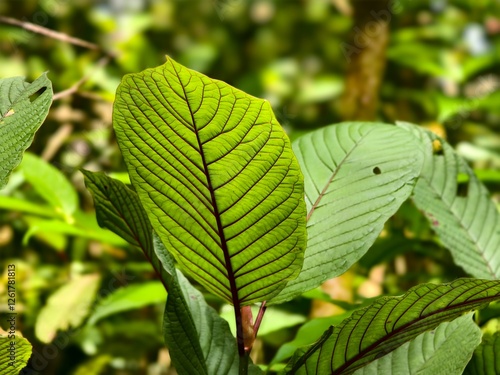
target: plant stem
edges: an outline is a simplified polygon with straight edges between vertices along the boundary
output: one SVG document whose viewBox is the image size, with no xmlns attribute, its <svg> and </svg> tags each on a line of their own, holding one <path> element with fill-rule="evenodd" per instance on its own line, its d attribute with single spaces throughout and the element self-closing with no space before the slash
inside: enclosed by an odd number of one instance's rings
<svg viewBox="0 0 500 375">
<path fill-rule="evenodd" d="M 239 375 L 246 375 L 248 372 L 248 354 L 245 350 L 244 338 L 243 329 L 243 323 L 241 309 L 235 305 L 234 308 L 235 313 L 236 331 L 236 338 L 238 350 L 239 358 Z"/>
<path fill-rule="evenodd" d="M 239 375 L 246 375 L 248 374 L 249 356 L 249 352 L 244 352 L 244 355 L 239 357 Z"/>
</svg>

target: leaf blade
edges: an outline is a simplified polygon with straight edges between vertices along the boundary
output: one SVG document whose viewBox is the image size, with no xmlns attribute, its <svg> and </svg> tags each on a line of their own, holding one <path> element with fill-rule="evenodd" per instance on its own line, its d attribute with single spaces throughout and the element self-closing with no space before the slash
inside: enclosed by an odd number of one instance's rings
<svg viewBox="0 0 500 375">
<path fill-rule="evenodd" d="M 300 271 L 305 243 L 305 207 L 302 200 L 302 177 L 288 140 L 275 118 L 267 102 L 250 96 L 225 84 L 188 69 L 168 58 L 165 65 L 136 74 L 125 76 L 118 89 L 114 109 L 114 125 L 118 140 L 133 183 L 155 229 L 182 268 L 205 287 L 225 300 L 237 306 L 267 299 L 279 292 Z"/>
<path fill-rule="evenodd" d="M 322 339 L 308 350 L 303 349 L 295 353 L 287 368 L 288 373 L 298 374 L 309 373 L 350 374 L 374 360 L 390 352 L 421 333 L 432 329 L 441 323 L 452 319 L 486 304 L 500 299 L 500 281 L 469 279 L 460 279 L 448 284 L 420 284 L 399 297 L 382 297 L 366 308 L 357 310 L 347 319 L 324 335 Z"/>
<path fill-rule="evenodd" d="M 500 246 L 500 215 L 483 184 L 479 181 L 465 161 L 453 149 L 448 143 L 433 133 L 411 124 L 400 122 L 399 126 L 410 132 L 423 143 L 425 150 L 424 168 L 414 191 L 413 200 L 418 208 L 422 211 L 446 248 L 450 251 L 455 262 L 471 275 L 478 278 L 495 279 L 500 279 L 500 254 L 497 250 Z M 467 180 L 459 183 L 458 178 Z"/>
<path fill-rule="evenodd" d="M 408 375 L 412 374 L 427 375 L 461 375 L 470 359 L 475 349 L 481 341 L 481 331 L 472 319 L 473 312 L 449 322 L 441 323 L 435 330 L 422 333 L 412 340 L 404 344 L 392 352 L 372 362 L 366 366 L 356 371 L 353 375 L 382 375 L 389 374 Z"/>
<path fill-rule="evenodd" d="M 35 133 L 41 125 L 48 113 L 52 100 L 52 85 L 45 72 L 31 84 L 24 81 L 24 77 L 15 77 L 0 80 L 0 189 L 4 187 L 12 170 L 20 164 L 23 152 L 27 149 L 33 140 Z M 38 98 L 34 98 L 34 94 L 44 89 Z"/>
<path fill-rule="evenodd" d="M 303 171 L 308 215 L 307 229 L 308 241 L 303 268 L 299 276 L 290 282 L 270 303 L 281 303 L 293 298 L 331 278 L 343 273 L 368 250 L 382 230 L 384 224 L 410 195 L 422 165 L 423 157 L 418 143 L 394 126 L 385 124 L 360 122 L 358 123 L 344 123 L 323 128 L 305 135 L 294 142 L 293 147 Z M 408 148 L 408 144 L 416 146 Z"/>
</svg>

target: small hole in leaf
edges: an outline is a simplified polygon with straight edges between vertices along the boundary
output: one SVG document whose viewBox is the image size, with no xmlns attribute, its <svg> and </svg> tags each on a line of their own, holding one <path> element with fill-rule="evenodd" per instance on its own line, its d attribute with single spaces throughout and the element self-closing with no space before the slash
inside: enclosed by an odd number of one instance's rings
<svg viewBox="0 0 500 375">
<path fill-rule="evenodd" d="M 467 197 L 468 193 L 469 183 L 469 181 L 465 181 L 463 182 L 459 182 L 457 185 L 457 196 L 462 197 Z"/>
<path fill-rule="evenodd" d="M 432 142 L 433 152 L 434 155 L 443 156 L 444 154 L 442 144 L 440 140 L 437 139 Z"/>
<path fill-rule="evenodd" d="M 42 87 L 36 92 L 29 96 L 30 103 L 31 102 L 33 102 L 46 91 L 47 88 L 46 87 Z"/>
<path fill-rule="evenodd" d="M 373 173 L 377 175 L 382 173 L 381 172 L 381 171 L 379 167 L 375 167 L 373 170 Z"/>
</svg>

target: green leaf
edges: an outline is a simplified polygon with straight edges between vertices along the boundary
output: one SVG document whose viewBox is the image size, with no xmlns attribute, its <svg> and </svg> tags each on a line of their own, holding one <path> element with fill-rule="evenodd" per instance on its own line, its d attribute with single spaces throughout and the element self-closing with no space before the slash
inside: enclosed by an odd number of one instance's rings
<svg viewBox="0 0 500 375">
<path fill-rule="evenodd" d="M 394 126 L 376 123 L 344 123 L 323 128 L 301 137 L 294 142 L 293 147 L 303 171 L 308 215 L 307 229 L 308 241 L 303 268 L 298 278 L 290 282 L 282 292 L 270 302 L 279 303 L 293 298 L 305 291 L 316 287 L 326 280 L 344 273 L 350 266 L 365 254 L 383 229 L 384 224 L 410 195 L 420 171 L 423 159 L 419 144 L 406 132 Z"/>
<path fill-rule="evenodd" d="M 253 97 L 222 82 L 214 80 L 182 66 L 169 58 L 164 66 L 125 76 L 118 88 L 113 114 L 113 121 L 118 141 L 134 186 L 155 230 L 184 271 L 210 291 L 238 307 L 271 298 L 300 272 L 306 239 L 302 175 L 286 135 L 276 120 L 268 102 Z"/>
<path fill-rule="evenodd" d="M 97 219 L 98 223 L 101 227 L 108 228 L 134 246 L 143 249 L 147 258 L 151 261 L 154 253 L 152 241 L 152 228 L 145 211 L 139 201 L 136 193 L 126 187 L 124 183 L 106 176 L 103 172 L 93 172 L 82 170 L 84 177 L 86 186 L 92 194 L 95 202 Z M 161 267 L 158 262 L 156 269 L 159 271 Z"/>
<path fill-rule="evenodd" d="M 5 375 L 18 375 L 20 372 L 27 364 L 32 352 L 32 346 L 28 340 L 16 334 L 15 338 L 9 338 L 9 335 L 4 336 L 0 335 L 0 374 Z M 14 353 L 15 360 L 10 356 Z M 9 350 L 14 349 L 12 352 Z"/>
<path fill-rule="evenodd" d="M 42 197 L 55 208 L 55 210 L 61 212 L 69 222 L 73 221 L 71 215 L 75 212 L 79 205 L 78 196 L 75 189 L 61 171 L 39 157 L 30 153 L 25 153 L 21 167 L 25 178 Z"/>
<path fill-rule="evenodd" d="M 487 190 L 476 177 L 471 169 L 463 159 L 444 140 L 433 133 L 411 124 L 398 122 L 399 126 L 409 131 L 422 142 L 425 150 L 425 160 L 421 175 L 415 188 L 413 198 L 416 205 L 424 214 L 446 248 L 450 250 L 456 264 L 460 266 L 468 273 L 476 278 L 500 279 L 500 253 L 498 249 L 500 245 L 500 215 Z M 460 177 L 461 183 L 457 182 Z"/>
<path fill-rule="evenodd" d="M 152 230 L 145 212 L 140 203 L 137 194 L 120 182 L 112 179 L 102 173 L 84 172 L 86 185 L 93 194 L 99 223 L 104 226 L 120 234 L 132 244 L 141 248 L 163 281 L 168 291 L 168 295 L 164 318 L 164 334 L 166 343 L 169 348 L 174 366 L 179 374 L 230 374 L 238 363 L 238 356 L 234 339 L 227 324 L 205 301 L 203 297 L 175 267 L 174 260 L 156 235 L 153 236 L 154 240 L 149 241 Z M 261 373 L 257 366 L 250 365 L 250 373 Z"/>
<path fill-rule="evenodd" d="M 287 367 L 288 374 L 350 374 L 378 358 L 389 353 L 422 333 L 433 329 L 443 322 L 452 320 L 466 312 L 479 308 L 490 302 L 500 299 L 500 281 L 469 279 L 460 279 L 448 284 L 421 284 L 411 289 L 401 297 L 382 297 L 368 307 L 357 310 L 339 325 L 331 328 L 311 347 L 298 350 Z"/>
<path fill-rule="evenodd" d="M 482 343 L 477 347 L 473 355 L 472 359 L 469 363 L 464 373 L 466 375 L 496 375 L 500 374 L 500 332 L 498 331 L 492 335 L 487 333 L 483 335 Z"/>
<path fill-rule="evenodd" d="M 37 338 L 44 343 L 48 343 L 53 340 L 56 335 L 58 330 L 65 330 L 79 326 L 89 313 L 100 283 L 100 276 L 97 274 L 89 274 L 77 277 L 71 280 L 52 294 L 49 298 L 46 304 L 41 310 L 37 318 L 35 326 L 35 333 Z"/>
<path fill-rule="evenodd" d="M 93 228 L 87 225 L 80 225 L 78 221 L 73 224 L 70 224 L 64 221 L 58 220 L 47 220 L 35 217 L 26 217 L 25 220 L 29 223 L 29 228 L 23 238 L 23 244 L 27 244 L 31 237 L 40 233 L 47 234 L 51 233 L 54 234 L 60 234 L 69 235 L 96 240 L 118 246 L 124 245 L 125 243 L 122 239 L 113 233 L 105 231 L 98 227 L 97 228 Z"/>
<path fill-rule="evenodd" d="M 17 77 L 2 79 L 0 81 L 0 189 L 6 185 L 9 175 L 14 168 L 18 166 L 21 161 L 23 152 L 29 147 L 33 140 L 34 135 L 43 122 L 48 113 L 52 100 L 53 95 L 51 83 L 45 73 L 31 84 L 24 81 L 24 77 Z"/>
<path fill-rule="evenodd" d="M 389 374 L 406 375 L 418 374 L 423 375 L 461 375 L 470 359 L 475 349 L 481 341 L 481 331 L 472 319 L 473 312 L 449 322 L 442 323 L 434 330 L 421 334 L 411 341 L 404 344 L 392 352 L 372 362 L 366 366 L 356 371 L 353 375 L 385 375 Z"/>
<path fill-rule="evenodd" d="M 332 325 L 334 326 L 340 324 L 343 320 L 351 315 L 351 312 L 347 312 L 340 315 L 319 318 L 311 319 L 299 328 L 295 337 L 293 340 L 282 345 L 278 350 L 275 356 L 271 362 L 271 365 L 278 363 L 290 358 L 294 353 L 299 348 L 313 344 L 320 335 Z"/>
<path fill-rule="evenodd" d="M 117 290 L 100 301 L 95 307 L 91 316 L 89 317 L 88 324 L 93 325 L 98 321 L 108 316 L 124 311 L 141 308 L 148 305 L 162 303 L 166 302 L 166 292 L 164 287 L 161 282 L 154 281 L 137 284 L 127 285 Z"/>
</svg>

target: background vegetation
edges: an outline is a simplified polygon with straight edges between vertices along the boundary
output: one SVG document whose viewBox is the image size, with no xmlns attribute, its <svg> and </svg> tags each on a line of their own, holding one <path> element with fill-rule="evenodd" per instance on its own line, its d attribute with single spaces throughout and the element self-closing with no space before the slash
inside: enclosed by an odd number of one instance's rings
<svg viewBox="0 0 500 375">
<path fill-rule="evenodd" d="M 141 253 L 126 247 L 121 239 L 97 227 L 92 201 L 84 187 L 80 168 L 110 172 L 123 179 L 124 166 L 111 127 L 111 111 L 115 89 L 124 74 L 160 65 L 167 54 L 183 64 L 271 102 L 278 119 L 292 137 L 327 124 L 351 120 L 408 121 L 426 126 L 446 137 L 471 164 L 498 203 L 500 195 L 500 3 L 496 0 L 411 0 L 389 1 L 305 0 L 281 1 L 253 0 L 142 0 L 128 1 L 8 0 L 0 3 L 0 78 L 23 75 L 31 82 L 47 70 L 56 94 L 51 110 L 29 151 L 40 158 L 28 156 L 0 195 L 0 250 L 2 265 L 15 262 L 17 269 L 18 330 L 34 344 L 35 357 L 46 374 L 168 374 L 169 362 L 160 328 L 165 294 Z M 295 338 L 298 324 L 313 318 L 310 324 L 300 330 L 294 345 L 319 335 L 328 325 L 339 321 L 355 307 L 380 294 L 398 295 L 420 282 L 447 282 L 465 275 L 440 244 L 424 219 L 409 202 L 390 220 L 376 244 L 358 264 L 341 277 L 325 283 L 322 289 L 267 312 L 253 354 L 257 362 L 282 359 L 293 352 L 293 343 L 277 351 L 277 347 Z M 215 298 L 205 297 L 232 320 L 230 311 Z M 7 307 L 4 281 L 0 285 L 0 312 Z M 477 318 L 486 321 L 496 308 L 494 304 Z M 39 28 L 47 28 L 63 34 L 60 38 L 47 35 Z M 34 31 L 26 25 L 13 25 L 13 19 L 35 25 Z M 59 328 L 68 331 L 49 345 Z"/>
</svg>

